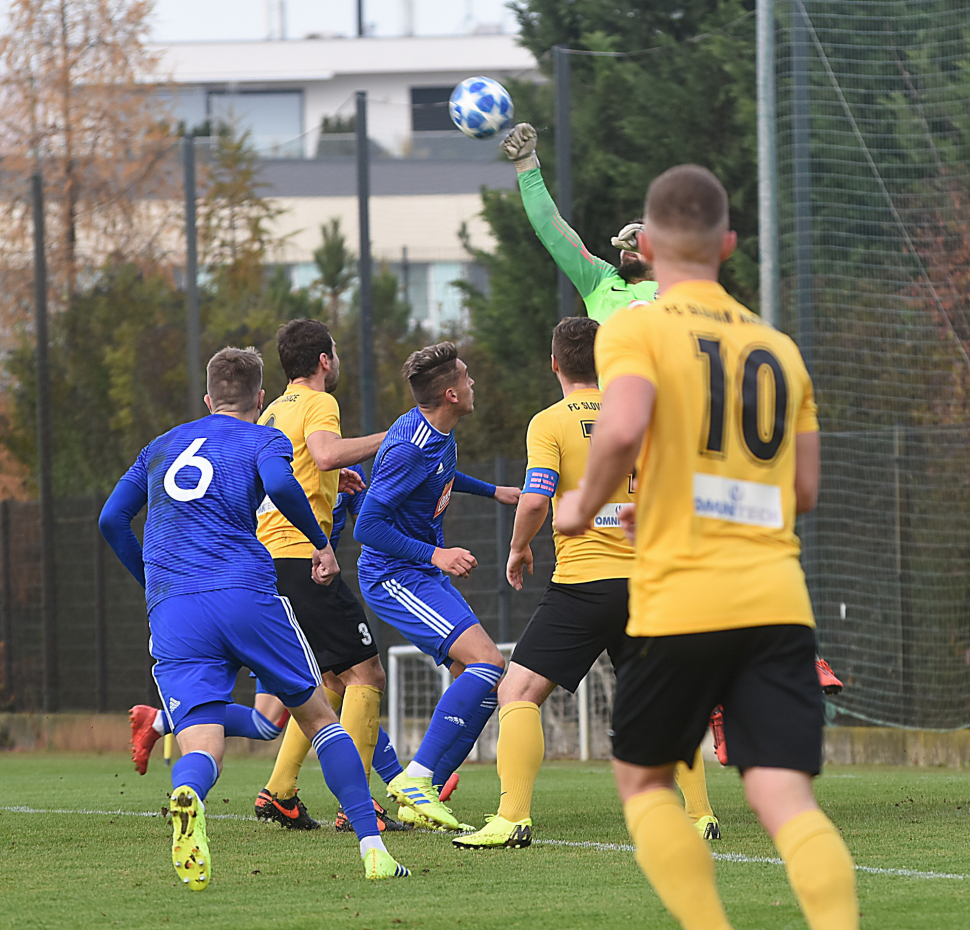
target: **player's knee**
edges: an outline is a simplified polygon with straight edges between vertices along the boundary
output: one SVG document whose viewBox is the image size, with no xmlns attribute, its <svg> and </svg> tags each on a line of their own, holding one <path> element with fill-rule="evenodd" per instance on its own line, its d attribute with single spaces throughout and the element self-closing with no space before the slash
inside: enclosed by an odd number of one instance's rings
<svg viewBox="0 0 970 930">
<path fill-rule="evenodd" d="M 345 686 L 370 686 L 383 692 L 386 687 L 386 674 L 379 656 L 373 656 L 341 674 L 340 678 Z"/>
<path fill-rule="evenodd" d="M 492 644 L 491 653 L 488 657 L 484 657 L 478 661 L 492 665 L 504 671 L 506 667 L 506 660 L 500 651 Z"/>
</svg>

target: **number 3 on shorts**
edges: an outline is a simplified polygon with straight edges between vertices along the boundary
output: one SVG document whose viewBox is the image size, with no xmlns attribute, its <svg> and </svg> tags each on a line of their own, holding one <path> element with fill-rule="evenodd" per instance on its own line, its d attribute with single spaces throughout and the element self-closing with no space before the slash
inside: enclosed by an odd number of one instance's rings
<svg viewBox="0 0 970 930">
<path fill-rule="evenodd" d="M 186 502 L 200 498 L 205 494 L 213 478 L 213 467 L 210 461 L 195 454 L 207 439 L 199 438 L 193 441 L 173 462 L 164 476 L 164 487 L 169 496 L 178 501 Z M 176 484 L 175 479 L 176 474 L 185 467 L 194 467 L 200 471 L 199 481 L 194 488 L 183 488 Z"/>
<path fill-rule="evenodd" d="M 372 635 L 366 623 L 361 622 L 358 626 L 358 630 L 361 635 L 361 643 L 366 646 L 372 644 Z"/>
</svg>

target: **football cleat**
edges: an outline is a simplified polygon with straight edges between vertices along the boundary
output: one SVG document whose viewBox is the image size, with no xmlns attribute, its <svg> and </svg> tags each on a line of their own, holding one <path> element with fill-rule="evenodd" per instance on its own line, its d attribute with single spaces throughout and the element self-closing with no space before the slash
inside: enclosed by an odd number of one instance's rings
<svg viewBox="0 0 970 930">
<path fill-rule="evenodd" d="M 255 803 L 255 812 L 257 819 L 277 822 L 283 827 L 294 830 L 315 830 L 320 828 L 320 824 L 309 815 L 305 806 L 296 794 L 291 798 L 283 800 L 274 795 L 264 788 L 260 791 Z"/>
<path fill-rule="evenodd" d="M 719 827 L 719 823 L 716 817 L 708 815 L 700 818 L 695 822 L 695 826 L 704 840 L 717 840 L 721 839 L 721 833 Z"/>
<path fill-rule="evenodd" d="M 447 780 L 441 788 L 439 792 L 439 799 L 442 803 L 447 802 L 453 793 L 457 788 L 459 781 L 459 776 L 457 772 L 454 772 Z"/>
<path fill-rule="evenodd" d="M 402 805 L 398 807 L 397 818 L 406 829 L 418 828 L 441 832 L 456 832 L 427 819 L 414 809 Z M 476 828 L 472 824 L 458 823 L 457 832 L 473 832 Z"/>
<path fill-rule="evenodd" d="M 390 854 L 384 850 L 371 848 L 363 856 L 366 880 L 377 880 L 400 877 L 408 877 L 411 873 L 407 868 L 396 862 Z"/>
<path fill-rule="evenodd" d="M 823 692 L 828 695 L 835 695 L 841 693 L 843 689 L 843 682 L 836 677 L 828 663 L 816 654 L 815 660 L 815 664 L 820 686 Z"/>
<path fill-rule="evenodd" d="M 450 810 L 440 801 L 429 777 L 410 777 L 403 771 L 387 784 L 388 795 L 404 805 L 413 809 L 427 819 L 439 826 L 451 830 L 459 830 L 461 826 Z"/>
<path fill-rule="evenodd" d="M 463 834 L 452 839 L 453 845 L 459 848 L 469 849 L 504 848 L 525 848 L 530 846 L 532 841 L 532 820 L 527 818 L 518 822 L 511 822 L 498 815 L 486 817 L 486 825 L 476 832 Z"/>
<path fill-rule="evenodd" d="M 406 824 L 394 819 L 389 813 L 376 799 L 372 799 L 379 830 L 383 832 L 388 831 L 392 832 L 405 831 L 413 829 L 413 824 Z M 337 832 L 353 832 L 353 827 L 342 807 L 338 807 L 334 825 Z"/>
<path fill-rule="evenodd" d="M 162 736 L 154 728 L 154 723 L 158 713 L 158 709 L 145 705 L 134 705 L 129 711 L 130 731 L 131 729 L 130 744 L 131 756 L 137 772 L 141 775 L 146 774 L 150 754 L 155 743 Z"/>
<path fill-rule="evenodd" d="M 170 798 L 170 810 L 173 826 L 172 861 L 180 880 L 194 892 L 206 889 L 211 878 L 211 863 L 207 839 L 204 805 L 194 790 L 187 785 L 174 789 Z"/>
<path fill-rule="evenodd" d="M 718 705 L 711 714 L 710 725 L 714 740 L 714 745 L 715 753 L 719 762 L 724 766 L 728 765 L 728 757 L 725 739 L 724 726 L 723 709 L 721 705 Z"/>
</svg>

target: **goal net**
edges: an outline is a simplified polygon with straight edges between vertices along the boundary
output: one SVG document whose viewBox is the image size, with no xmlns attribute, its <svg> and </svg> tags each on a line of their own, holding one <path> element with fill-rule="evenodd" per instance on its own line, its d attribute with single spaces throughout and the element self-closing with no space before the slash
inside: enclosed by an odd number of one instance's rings
<svg viewBox="0 0 970 930">
<path fill-rule="evenodd" d="M 609 659 L 604 654 L 597 661 L 574 695 L 558 687 L 541 708 L 546 758 L 604 759 L 609 757 L 611 748 L 609 732 L 615 683 L 615 676 Z M 446 669 L 436 667 L 431 659 L 413 646 L 391 646 L 388 651 L 387 675 L 388 715 L 388 734 L 400 758 L 412 758 L 424 735 L 437 702 L 453 679 Z M 472 761 L 494 761 L 498 729 L 498 715 L 494 713 L 469 757 Z M 501 643 L 499 648 L 508 660 L 515 643 Z"/>
<path fill-rule="evenodd" d="M 823 458 L 822 493 L 817 511 L 801 523 L 805 565 L 819 626 L 820 650 L 846 685 L 834 707 L 848 718 L 895 726 L 946 729 L 970 726 L 970 158 L 970 1 L 926 0 L 914 3 L 862 0 L 778 0 L 776 54 L 778 169 L 782 325 L 798 340 L 814 378 L 820 411 Z"/>
</svg>

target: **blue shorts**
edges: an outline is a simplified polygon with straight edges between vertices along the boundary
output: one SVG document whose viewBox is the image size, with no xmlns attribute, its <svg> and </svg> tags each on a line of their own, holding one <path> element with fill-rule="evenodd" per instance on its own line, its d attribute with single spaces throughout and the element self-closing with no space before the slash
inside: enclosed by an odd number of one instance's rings
<svg viewBox="0 0 970 930">
<path fill-rule="evenodd" d="M 311 649 L 286 598 L 265 593 L 233 588 L 201 593 L 170 596 L 158 603 L 150 613 L 150 652 L 156 660 L 153 673 L 170 726 L 177 732 L 179 721 L 193 708 L 211 702 L 231 702 L 238 671 L 242 666 L 253 670 L 269 692 L 277 695 L 285 703 L 322 683 L 321 675 Z"/>
<path fill-rule="evenodd" d="M 461 633 L 479 622 L 471 608 L 445 575 L 436 575 L 404 570 L 372 583 L 360 580 L 361 592 L 366 602 L 378 617 L 401 632 L 410 642 L 441 665 L 446 662 L 449 650 Z"/>
</svg>

